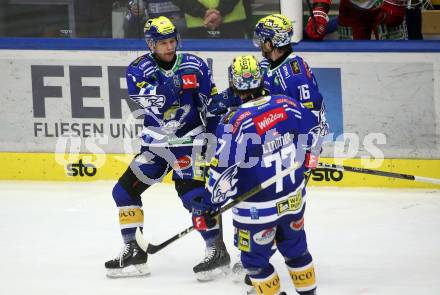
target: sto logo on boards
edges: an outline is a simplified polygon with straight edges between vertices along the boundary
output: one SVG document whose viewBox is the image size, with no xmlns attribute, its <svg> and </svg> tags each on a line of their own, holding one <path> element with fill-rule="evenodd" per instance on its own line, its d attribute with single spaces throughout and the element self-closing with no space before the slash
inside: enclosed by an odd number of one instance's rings
<svg viewBox="0 0 440 295">
<path fill-rule="evenodd" d="M 312 171 L 312 179 L 315 181 L 327 181 L 325 182 L 331 181 L 340 182 L 343 178 L 343 172 L 335 170 L 323 168 L 317 168 L 313 170 Z"/>
<path fill-rule="evenodd" d="M 66 166 L 68 176 L 82 176 L 80 177 L 87 176 L 91 177 L 97 174 L 97 168 L 92 164 L 83 164 L 82 159 L 80 159 L 78 163 L 71 163 Z"/>
</svg>

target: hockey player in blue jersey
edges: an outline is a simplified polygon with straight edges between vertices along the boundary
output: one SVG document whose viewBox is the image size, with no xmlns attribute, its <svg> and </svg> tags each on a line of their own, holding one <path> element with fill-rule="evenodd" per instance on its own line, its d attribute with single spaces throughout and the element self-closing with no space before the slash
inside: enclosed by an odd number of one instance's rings
<svg viewBox="0 0 440 295">
<path fill-rule="evenodd" d="M 304 106 L 312 111 L 319 119 L 322 135 L 328 134 L 328 128 L 325 116 L 325 108 L 322 95 L 320 93 L 316 79 L 311 69 L 306 62 L 299 56 L 294 54 L 291 43 L 293 32 L 292 22 L 286 16 L 279 14 L 272 14 L 261 19 L 257 22 L 254 34 L 254 42 L 255 46 L 259 47 L 264 58 L 260 63 L 261 70 L 263 74 L 264 88 L 268 94 L 284 94 L 299 100 Z M 213 97 L 213 102 L 209 105 L 209 110 L 216 113 L 222 113 L 226 112 L 228 107 L 235 107 L 240 101 L 229 88 L 218 95 Z"/>
<path fill-rule="evenodd" d="M 113 188 L 113 197 L 119 210 L 119 219 L 124 245 L 122 252 L 118 257 L 105 263 L 108 277 L 142 276 L 150 273 L 147 267 L 147 253 L 140 247 L 135 238 L 136 229 L 143 226 L 143 214 L 141 194 L 152 185 L 161 181 L 166 174 L 172 170 L 176 190 L 186 209 L 190 210 L 189 200 L 182 197 L 188 192 L 205 185 L 204 168 L 199 165 L 205 151 L 206 140 L 200 139 L 201 135 L 215 132 L 219 119 L 207 112 L 207 103 L 217 91 L 207 64 L 200 58 L 194 55 L 176 52 L 180 41 L 175 27 L 168 18 L 162 16 L 147 20 L 144 30 L 147 44 L 151 52 L 141 56 L 132 62 L 128 67 L 126 76 L 129 95 L 144 111 L 144 128 L 142 132 L 142 142 L 141 153 L 136 156 Z M 203 232 L 202 236 L 206 243 L 206 255 L 201 263 L 192 269 L 200 280 L 209 280 L 217 269 L 229 267 L 230 259 L 223 241 L 219 222 L 212 230 Z"/>
<path fill-rule="evenodd" d="M 271 94 L 284 94 L 299 100 L 303 106 L 311 110 L 319 119 L 323 134 L 327 134 L 327 129 L 325 117 L 325 108 L 322 95 L 320 93 L 316 79 L 311 69 L 305 61 L 293 52 L 291 41 L 293 34 L 292 22 L 285 16 L 281 14 L 272 14 L 261 19 L 257 22 L 254 35 L 254 44 L 259 47 L 264 58 L 260 63 L 261 69 L 264 74 L 264 88 Z"/>
<path fill-rule="evenodd" d="M 308 250 L 304 225 L 304 216 L 306 197 L 304 170 L 314 163 L 309 162 L 312 157 L 305 157 L 307 153 L 319 150 L 315 145 L 320 142 L 318 118 L 297 100 L 285 95 L 262 96 L 263 88 L 258 61 L 252 56 L 239 56 L 234 59 L 232 66 L 233 91 L 241 98 L 242 103 L 237 109 L 226 114 L 217 130 L 218 145 L 209 170 L 208 192 L 199 190 L 200 196 L 193 196 L 193 226 L 202 232 L 215 223 L 210 215 L 230 198 L 234 199 L 271 177 L 292 166 L 298 167 L 289 175 L 280 179 L 274 184 L 235 206 L 232 210 L 235 230 L 234 243 L 241 252 L 241 261 L 258 295 L 273 295 L 280 294 L 280 279 L 276 271 L 269 261 L 274 252 L 275 245 L 284 258 L 293 283 L 298 293 L 304 295 L 315 294 L 316 287 L 315 274 L 312 257 Z"/>
</svg>

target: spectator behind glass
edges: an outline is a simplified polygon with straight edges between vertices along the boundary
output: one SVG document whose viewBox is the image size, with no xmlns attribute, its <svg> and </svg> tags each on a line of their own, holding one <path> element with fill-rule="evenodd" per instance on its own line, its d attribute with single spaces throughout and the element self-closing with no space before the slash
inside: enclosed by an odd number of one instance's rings
<svg viewBox="0 0 440 295">
<path fill-rule="evenodd" d="M 162 16 L 169 18 L 175 25 L 179 32 L 184 32 L 186 28 L 184 17 L 180 9 L 169 0 L 132 0 L 128 2 L 128 11 L 124 21 L 124 38 L 143 38 L 143 28 L 147 19 Z"/>
<path fill-rule="evenodd" d="M 112 11 L 113 3 L 118 1 L 112 0 L 74 0 L 74 6 L 76 25 L 76 37 L 105 38 L 112 38 Z"/>
<path fill-rule="evenodd" d="M 188 38 L 245 38 L 247 29 L 249 28 L 248 21 L 250 14 L 250 4 L 248 0 L 172 0 L 173 3 L 180 8 L 185 15 L 187 30 L 181 36 Z"/>
<path fill-rule="evenodd" d="M 338 22 L 338 31 L 339 39 L 344 40 L 370 40 L 373 33 L 376 40 L 404 40 L 408 39 L 405 21 L 405 5 L 408 0 L 380 0 L 374 1 L 352 0 L 340 0 Z M 309 17 L 306 29 L 307 36 L 311 39 L 318 40 L 323 40 L 328 26 L 329 18 L 327 14 L 332 0 L 313 0 L 313 10 L 314 20 Z"/>
</svg>

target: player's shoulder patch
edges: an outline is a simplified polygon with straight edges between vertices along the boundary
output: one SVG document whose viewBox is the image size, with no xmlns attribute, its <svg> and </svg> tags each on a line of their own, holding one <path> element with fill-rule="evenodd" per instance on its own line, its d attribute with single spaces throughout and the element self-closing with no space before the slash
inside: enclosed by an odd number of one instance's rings
<svg viewBox="0 0 440 295">
<path fill-rule="evenodd" d="M 302 74 L 301 73 L 301 69 L 299 61 L 296 59 L 291 59 L 289 63 L 290 63 L 291 70 L 294 75 Z"/>
</svg>

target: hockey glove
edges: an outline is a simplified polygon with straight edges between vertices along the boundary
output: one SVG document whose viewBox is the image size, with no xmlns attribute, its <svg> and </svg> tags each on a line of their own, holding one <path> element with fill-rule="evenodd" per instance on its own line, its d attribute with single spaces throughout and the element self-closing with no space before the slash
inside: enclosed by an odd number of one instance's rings
<svg viewBox="0 0 440 295">
<path fill-rule="evenodd" d="M 317 168 L 319 159 L 319 155 L 315 155 L 313 154 L 309 151 L 307 151 L 305 155 L 305 168 L 308 170 L 313 170 Z"/>
<path fill-rule="evenodd" d="M 314 170 L 317 168 L 319 159 L 319 155 L 315 155 L 313 154 L 309 151 L 307 151 L 305 155 L 304 168 L 305 166 L 304 172 L 304 176 L 306 183 L 308 182 L 313 170 Z"/>
<path fill-rule="evenodd" d="M 213 214 L 218 211 L 219 207 L 213 207 L 203 202 L 203 197 L 199 196 L 191 200 L 192 212 L 192 219 L 194 228 L 199 231 L 205 231 L 216 226 L 218 222 L 218 217 L 213 217 Z"/>
<path fill-rule="evenodd" d="M 376 26 L 380 24 L 384 24 L 390 26 L 396 26 L 401 25 L 406 14 L 405 7 L 394 3 L 390 1 L 384 1 L 381 6 L 379 14 L 376 19 L 375 24 Z"/>
<path fill-rule="evenodd" d="M 310 17 L 309 18 L 306 27 L 306 33 L 310 39 L 316 40 L 318 41 L 322 40 L 325 36 L 328 22 L 329 22 L 329 18 L 324 8 L 322 7 L 316 7 L 313 11 L 314 18 Z"/>
<path fill-rule="evenodd" d="M 193 93 L 197 91 L 198 91 L 199 83 L 199 75 L 198 71 L 192 70 L 185 70 L 175 75 L 179 78 L 180 85 L 182 92 Z"/>
<path fill-rule="evenodd" d="M 229 88 L 212 97 L 211 101 L 210 102 L 207 107 L 208 112 L 213 113 L 211 114 L 218 115 L 225 114 L 228 110 L 229 107 L 238 107 L 242 102 L 239 96 L 234 95 L 232 88 Z"/>
<path fill-rule="evenodd" d="M 185 93 L 193 93 L 197 91 L 199 86 L 198 72 L 194 71 L 190 71 L 186 70 L 176 74 L 171 77 L 167 82 L 160 86 L 161 94 L 170 91 L 174 97 L 178 97 Z"/>
</svg>

